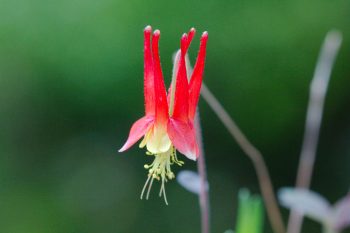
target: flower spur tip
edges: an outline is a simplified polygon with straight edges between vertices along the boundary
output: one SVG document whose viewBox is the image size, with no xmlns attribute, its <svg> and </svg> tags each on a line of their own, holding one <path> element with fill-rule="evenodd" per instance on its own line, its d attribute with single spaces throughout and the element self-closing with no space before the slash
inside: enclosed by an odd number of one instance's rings
<svg viewBox="0 0 350 233">
<path fill-rule="evenodd" d="M 146 32 L 150 33 L 152 31 L 152 27 L 149 25 L 147 25 L 144 30 L 144 32 Z"/>
<path fill-rule="evenodd" d="M 204 39 L 207 39 L 208 37 L 208 33 L 209 32 L 205 31 L 202 33 L 202 37 L 200 38 Z"/>
<path fill-rule="evenodd" d="M 160 36 L 160 30 L 156 29 L 153 33 L 153 36 L 158 37 Z"/>
<path fill-rule="evenodd" d="M 182 52 L 185 52 L 186 48 L 187 50 L 188 42 L 188 38 L 189 38 L 187 34 L 188 33 L 184 33 L 181 38 L 181 43 L 180 47 Z"/>
</svg>

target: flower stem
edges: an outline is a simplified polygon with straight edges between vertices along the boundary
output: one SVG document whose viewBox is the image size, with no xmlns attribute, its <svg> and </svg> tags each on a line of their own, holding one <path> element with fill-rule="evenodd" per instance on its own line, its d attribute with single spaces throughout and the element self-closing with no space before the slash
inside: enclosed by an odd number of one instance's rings
<svg viewBox="0 0 350 233">
<path fill-rule="evenodd" d="M 201 214 L 201 233 L 210 233 L 210 214 L 209 216 L 210 208 L 209 195 L 207 187 L 208 182 L 207 179 L 204 148 L 203 141 L 203 137 L 201 128 L 199 112 L 199 108 L 197 106 L 197 110 L 195 116 L 194 126 L 196 131 L 196 135 L 199 151 L 198 161 L 197 164 L 197 168 L 200 179 L 199 203 Z M 193 70 L 191 66 L 188 54 L 186 54 L 185 59 L 188 80 L 189 82 L 192 75 Z M 177 62 L 179 51 L 174 55 L 174 64 L 178 63 Z M 177 68 L 173 68 L 175 73 Z"/>
<path fill-rule="evenodd" d="M 195 121 L 195 125 L 197 141 L 199 148 L 199 154 L 197 166 L 198 172 L 200 179 L 200 183 L 199 202 L 201 213 L 201 225 L 202 233 L 209 233 L 210 231 L 210 222 L 209 217 L 210 219 L 209 213 L 210 209 L 209 202 L 209 195 L 207 187 L 206 189 L 207 179 L 205 160 L 205 157 L 201 127 L 199 113 L 198 109 L 196 114 Z"/>
<path fill-rule="evenodd" d="M 310 185 L 316 156 L 316 151 L 318 142 L 323 110 L 324 102 L 332 69 L 336 56 L 341 44 L 342 38 L 341 34 L 336 31 L 330 31 L 326 36 L 321 50 L 310 87 L 310 93 L 305 126 L 304 138 L 300 158 L 297 175 L 296 186 L 302 188 L 308 189 Z M 292 210 L 288 222 L 288 233 L 300 233 L 303 220 L 303 216 Z"/>
<path fill-rule="evenodd" d="M 252 145 L 241 131 L 237 125 L 229 115 L 220 103 L 205 85 L 203 84 L 201 92 L 202 96 L 218 117 L 222 122 L 241 148 L 251 160 L 253 164 L 256 171 L 263 198 L 266 206 L 267 212 L 272 228 L 275 233 L 285 233 L 285 228 L 282 219 L 280 211 L 278 207 L 276 198 L 274 192 L 272 183 L 269 175 L 268 170 L 263 158 L 262 154 Z"/>
</svg>

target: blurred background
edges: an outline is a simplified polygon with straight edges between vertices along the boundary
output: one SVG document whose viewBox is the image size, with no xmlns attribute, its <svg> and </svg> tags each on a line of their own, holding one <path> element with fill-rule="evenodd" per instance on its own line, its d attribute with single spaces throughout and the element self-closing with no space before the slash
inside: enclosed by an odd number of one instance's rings
<svg viewBox="0 0 350 233">
<path fill-rule="evenodd" d="M 171 56 L 179 46 L 180 35 L 191 27 L 196 27 L 198 33 L 189 52 L 193 63 L 196 56 L 201 32 L 207 30 L 209 35 L 205 75 L 205 82 L 250 139 L 264 155 L 276 189 L 294 184 L 304 128 L 309 86 L 321 44 L 328 30 L 336 28 L 342 31 L 344 39 L 334 69 L 327 96 L 313 180 L 312 189 L 324 195 L 333 203 L 348 192 L 350 183 L 350 26 L 350 0 L 245 1 L 241 0 L 166 1 L 74 0 L 50 1 L 34 0 L 1 0 L 0 19 L 0 232 L 9 233 L 73 233 L 176 232 L 187 233 L 200 232 L 199 210 L 197 197 L 183 189 L 175 180 L 166 185 L 169 207 L 157 196 L 160 184 L 155 184 L 149 201 L 138 199 L 147 174 L 143 165 L 152 161 L 136 146 L 122 154 L 117 152 L 126 139 L 133 122 L 143 115 L 143 28 L 149 24 L 161 30 L 160 52 L 165 80 L 169 85 L 172 66 Z M 254 193 L 259 193 L 258 183 L 252 165 L 204 101 L 199 103 L 203 129 L 210 189 L 212 232 L 219 233 L 235 226 L 238 188 L 247 187 Z M 321 232 L 319 224 L 306 220 L 304 232 Z M 184 169 L 195 170 L 197 164 L 181 156 L 185 162 Z M 272 232 L 266 220 L 264 232 Z M 289 211 L 283 209 L 285 220 Z M 176 173 L 180 169 L 174 166 Z"/>
</svg>

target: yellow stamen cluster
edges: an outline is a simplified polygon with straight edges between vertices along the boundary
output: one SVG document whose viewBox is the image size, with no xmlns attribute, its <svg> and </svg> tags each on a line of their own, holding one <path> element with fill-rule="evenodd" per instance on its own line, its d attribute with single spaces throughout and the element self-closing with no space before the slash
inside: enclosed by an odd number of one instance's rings
<svg viewBox="0 0 350 233">
<path fill-rule="evenodd" d="M 172 145 L 167 152 L 156 154 L 149 152 L 145 153 L 148 155 L 155 156 L 154 161 L 150 164 L 144 164 L 145 169 L 148 169 L 148 177 L 143 188 L 141 195 L 141 200 L 148 185 L 148 189 L 146 199 L 148 199 L 150 192 L 154 179 L 162 182 L 161 187 L 159 194 L 160 198 L 163 194 L 166 205 L 168 204 L 165 191 L 165 182 L 175 178 L 174 174 L 171 170 L 171 165 L 176 164 L 182 166 L 185 162 L 178 160 L 175 149 Z"/>
</svg>

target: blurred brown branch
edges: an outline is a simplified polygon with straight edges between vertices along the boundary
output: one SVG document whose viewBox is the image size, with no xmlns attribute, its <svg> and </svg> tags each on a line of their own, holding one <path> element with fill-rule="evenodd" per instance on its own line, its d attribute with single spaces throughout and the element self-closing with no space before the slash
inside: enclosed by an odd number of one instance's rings
<svg viewBox="0 0 350 233">
<path fill-rule="evenodd" d="M 325 98 L 330 78 L 331 73 L 342 39 L 341 33 L 337 31 L 329 31 L 326 36 L 320 52 L 312 81 L 310 87 L 309 101 L 308 105 L 305 128 L 304 138 L 300 158 L 296 182 L 296 186 L 300 188 L 304 188 L 308 189 L 310 185 L 314 166 L 319 135 Z M 294 211 L 291 211 L 288 224 L 288 233 L 298 233 L 301 231 L 302 221 L 303 217 Z"/>
<path fill-rule="evenodd" d="M 200 184 L 199 201 L 201 212 L 201 225 L 202 233 L 209 233 L 210 231 L 210 214 L 209 216 L 210 208 L 209 195 L 207 187 L 207 176 L 206 171 L 205 156 L 203 143 L 201 127 L 200 120 L 199 111 L 197 110 L 195 121 L 195 123 L 196 135 L 199 147 L 199 154 L 197 166 L 200 179 Z"/>
<path fill-rule="evenodd" d="M 277 202 L 274 192 L 273 186 L 269 175 L 267 167 L 265 163 L 262 155 L 250 142 L 241 131 L 237 125 L 229 115 L 220 103 L 210 91 L 204 83 L 201 92 L 202 96 L 215 113 L 222 122 L 241 148 L 251 160 L 253 164 L 256 171 L 265 204 L 270 222 L 273 229 L 275 233 L 285 233 L 285 228 Z"/>
</svg>

